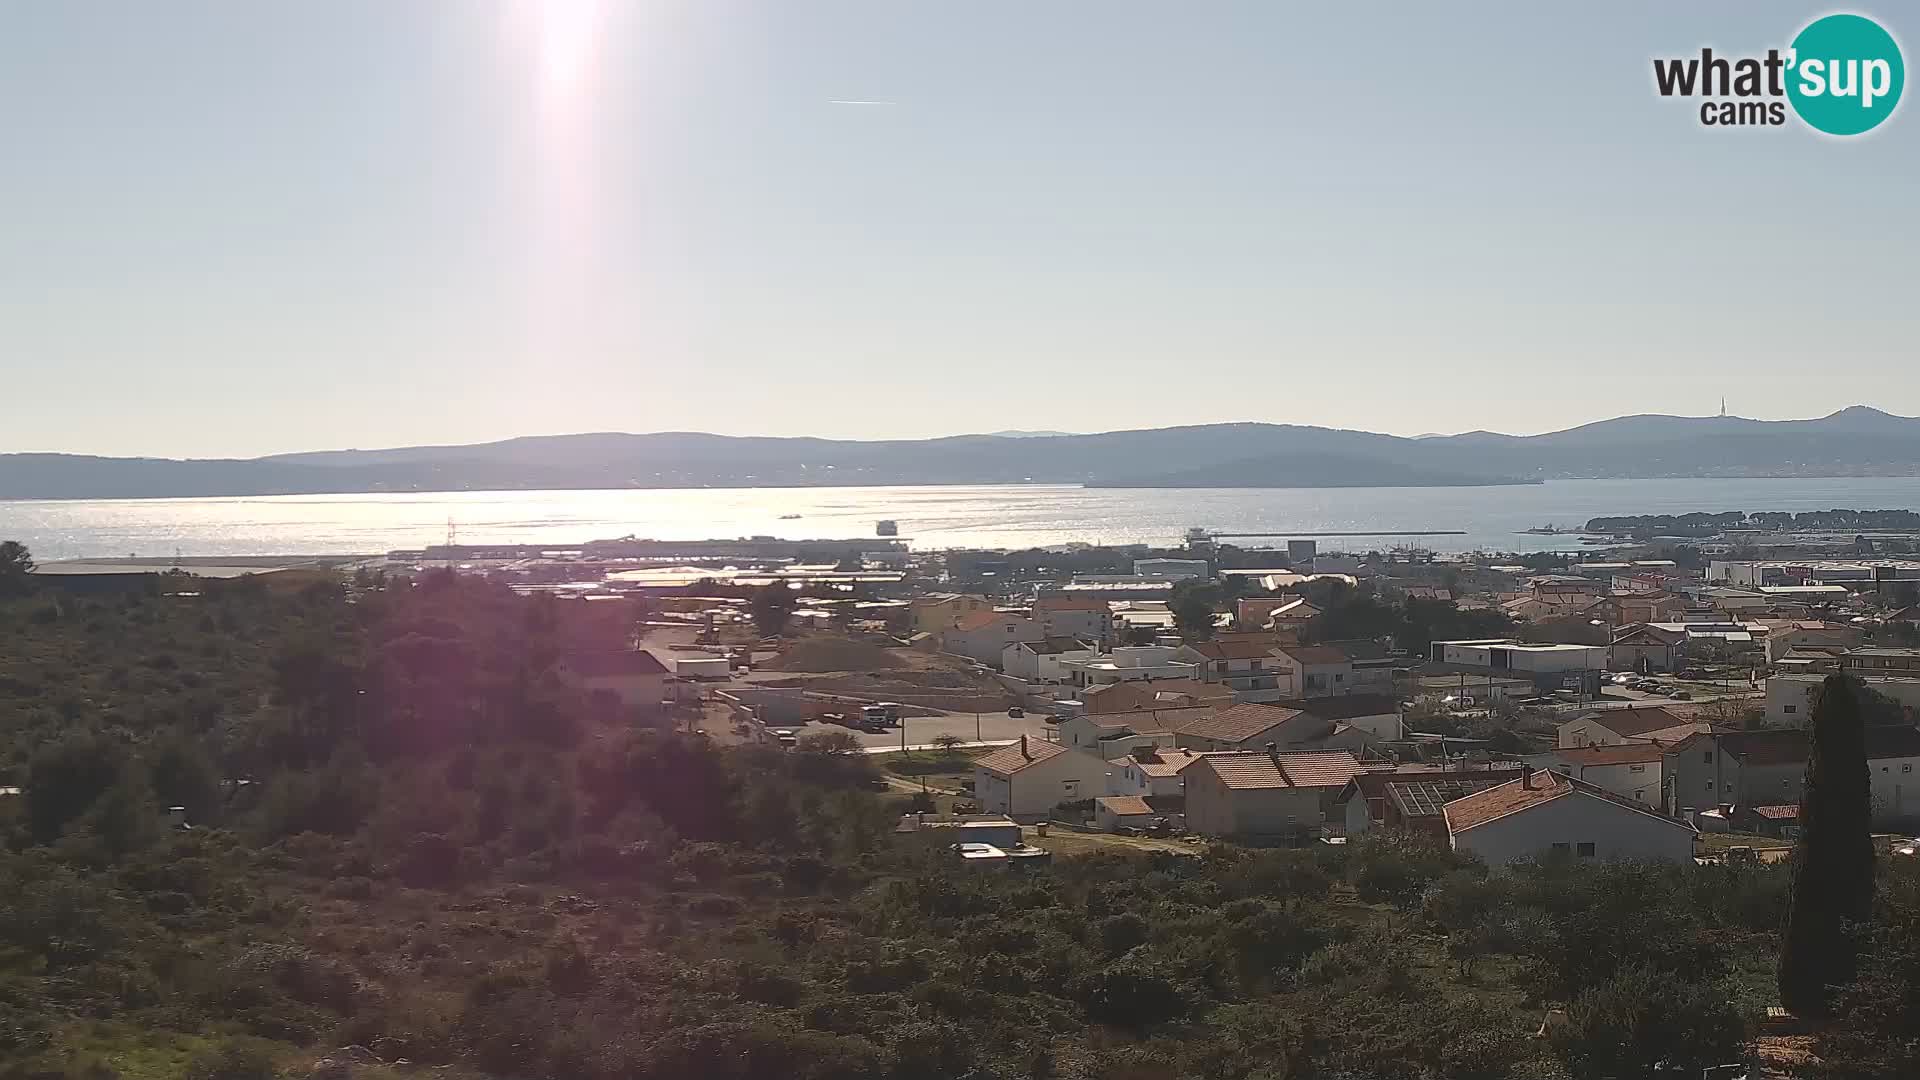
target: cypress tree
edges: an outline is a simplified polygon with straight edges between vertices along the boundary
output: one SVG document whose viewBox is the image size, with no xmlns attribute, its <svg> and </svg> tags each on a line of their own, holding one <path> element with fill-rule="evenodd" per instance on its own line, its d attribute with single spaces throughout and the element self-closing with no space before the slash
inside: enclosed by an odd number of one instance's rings
<svg viewBox="0 0 1920 1080">
<path fill-rule="evenodd" d="M 1792 1012 L 1810 1017 L 1829 1014 L 1836 988 L 1850 981 L 1855 971 L 1855 927 L 1869 920 L 1874 886 L 1874 855 L 1871 838 L 1871 785 L 1866 761 L 1863 686 L 1847 675 L 1826 677 L 1811 711 L 1811 747 L 1800 814 L 1801 833 L 1794 855 L 1790 900 L 1778 972 L 1782 1004 Z"/>
</svg>

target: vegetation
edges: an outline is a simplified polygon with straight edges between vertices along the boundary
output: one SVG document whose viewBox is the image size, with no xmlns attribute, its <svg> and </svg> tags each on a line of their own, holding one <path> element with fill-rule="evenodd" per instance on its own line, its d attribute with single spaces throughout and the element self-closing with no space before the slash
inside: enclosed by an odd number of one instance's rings
<svg viewBox="0 0 1920 1080">
<path fill-rule="evenodd" d="M 0 602 L 0 711 L 9 781 L 26 789 L 0 805 L 0 1076 L 246 1080 L 283 1075 L 638 1078 L 1211 1077 L 1599 1078 L 1730 1059 L 1767 1003 L 1790 879 L 1761 865 L 1666 867 L 1553 859 L 1494 874 L 1425 837 L 1380 832 L 1343 848 L 1278 852 L 1214 845 L 1196 857 L 1129 844 L 1010 873 L 958 867 L 938 837 L 891 831 L 908 798 L 879 792 L 872 760 L 844 732 L 807 738 L 794 750 L 716 747 L 566 684 L 554 664 L 569 647 L 618 647 L 627 630 L 584 606 L 433 572 L 416 580 L 274 592 L 252 581 L 206 582 L 197 595 L 84 598 L 32 592 Z M 1919 1017 L 1910 980 L 1920 955 L 1920 874 L 1888 865 L 1869 952 L 1821 1049 L 1844 1075 L 1911 1075 Z M 165 806 L 183 806 L 193 828 L 172 827 Z M 1569 1019 L 1534 1039 L 1548 1008 Z"/>
<path fill-rule="evenodd" d="M 1865 750 L 1864 717 L 1857 680 L 1837 675 L 1826 678 L 1811 711 L 1812 747 L 1807 767 L 1802 815 L 1803 831 L 1794 856 L 1792 901 L 1779 967 L 1780 1000 L 1792 1011 L 1813 1017 L 1830 1014 L 1838 990 L 1853 979 L 1858 935 L 1870 918 L 1874 886 L 1874 856 L 1871 837 L 1871 785 Z"/>
</svg>

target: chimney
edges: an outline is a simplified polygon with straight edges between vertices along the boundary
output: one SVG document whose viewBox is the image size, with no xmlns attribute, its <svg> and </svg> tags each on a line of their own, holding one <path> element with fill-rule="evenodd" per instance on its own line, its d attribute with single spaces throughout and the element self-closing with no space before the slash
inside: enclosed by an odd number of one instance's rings
<svg viewBox="0 0 1920 1080">
<path fill-rule="evenodd" d="M 1533 786 L 1532 777 L 1534 770 L 1531 764 L 1523 763 L 1521 767 L 1521 779 L 1523 787 L 1530 790 Z"/>
<path fill-rule="evenodd" d="M 1274 742 L 1267 742 L 1265 747 L 1268 757 L 1277 764 L 1279 760 L 1278 744 Z"/>
<path fill-rule="evenodd" d="M 1031 757 L 1028 746 L 1027 735 L 1023 732 L 1020 737 L 1020 752 L 1023 758 L 1030 759 Z"/>
</svg>

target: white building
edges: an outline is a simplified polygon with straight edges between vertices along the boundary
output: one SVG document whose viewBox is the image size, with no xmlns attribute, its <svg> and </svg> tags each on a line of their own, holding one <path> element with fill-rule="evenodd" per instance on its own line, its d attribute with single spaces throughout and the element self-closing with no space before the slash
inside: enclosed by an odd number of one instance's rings
<svg viewBox="0 0 1920 1080">
<path fill-rule="evenodd" d="M 1685 720 L 1660 707 L 1652 706 L 1595 711 L 1562 723 L 1557 728 L 1556 746 L 1562 749 L 1635 743 L 1646 745 L 1654 743 L 1674 744 L 1696 732 L 1710 730 L 1710 722 L 1702 720 Z"/>
<path fill-rule="evenodd" d="M 1668 747 L 1646 742 L 1562 749 L 1524 759 L 1537 768 L 1549 768 L 1558 773 L 1581 780 L 1650 808 L 1660 805 L 1663 799 L 1662 763 Z"/>
<path fill-rule="evenodd" d="M 1208 577 L 1210 570 L 1207 560 L 1195 559 L 1154 558 L 1135 560 L 1132 565 L 1133 573 L 1139 577 L 1174 580 Z"/>
<path fill-rule="evenodd" d="M 1598 695 L 1600 673 L 1606 669 L 1610 650 L 1608 645 L 1524 643 L 1510 639 L 1433 641 L 1430 654 L 1433 661 L 1497 675 L 1528 678 L 1541 690 L 1564 689 L 1579 690 L 1589 695 Z"/>
<path fill-rule="evenodd" d="M 1197 665 L 1178 659 L 1176 646 L 1123 646 L 1085 660 L 1065 660 L 1060 663 L 1068 683 L 1082 687 L 1117 682 L 1156 679 L 1191 679 L 1201 677 Z"/>
<path fill-rule="evenodd" d="M 1018 742 L 991 752 L 975 760 L 975 798 L 986 812 L 1031 819 L 1045 817 L 1060 803 L 1094 798 L 1106 794 L 1107 763 L 1097 756 L 1022 735 Z"/>
<path fill-rule="evenodd" d="M 1001 668 L 1006 674 L 1030 684 L 1056 684 L 1068 681 L 1068 672 L 1062 665 L 1064 661 L 1089 660 L 1098 655 L 1097 649 L 1089 643 L 1068 637 L 1049 637 L 1037 642 L 1020 641 L 1007 646 L 1002 651 Z"/>
<path fill-rule="evenodd" d="M 940 641 L 944 651 L 963 656 L 997 667 L 1001 664 L 1006 647 L 1014 642 L 1043 640 L 1047 635 L 1038 623 L 1015 613 L 996 611 L 976 611 L 956 617 L 952 625 L 941 632 Z"/>
<path fill-rule="evenodd" d="M 1296 695 L 1295 684 L 1279 662 L 1271 637 L 1262 635 L 1254 637 L 1221 639 L 1182 646 L 1176 654 L 1176 659 L 1195 665 L 1204 681 L 1226 685 L 1233 691 L 1237 700 L 1245 702 L 1263 702 Z"/>
<path fill-rule="evenodd" d="M 1684 862 L 1692 860 L 1696 829 L 1686 822 L 1643 807 L 1592 784 L 1553 772 L 1525 769 L 1521 778 L 1449 802 L 1442 808 L 1452 849 L 1478 856 L 1490 866 L 1499 867 L 1516 861 L 1560 853 L 1582 859 L 1630 859 Z"/>
</svg>

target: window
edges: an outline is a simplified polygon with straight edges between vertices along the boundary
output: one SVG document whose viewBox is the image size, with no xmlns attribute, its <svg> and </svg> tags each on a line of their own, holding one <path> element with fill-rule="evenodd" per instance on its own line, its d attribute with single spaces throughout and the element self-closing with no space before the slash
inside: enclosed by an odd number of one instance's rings
<svg viewBox="0 0 1920 1080">
<path fill-rule="evenodd" d="M 1708 791 L 1713 791 L 1715 786 L 1713 781 L 1710 779 L 1705 782 L 1705 789 Z"/>
<path fill-rule="evenodd" d="M 1552 843 L 1551 850 L 1556 853 L 1565 853 L 1570 850 L 1568 843 Z"/>
<path fill-rule="evenodd" d="M 1596 852 L 1595 842 L 1582 842 L 1577 845 L 1577 856 L 1584 858 L 1591 858 L 1595 856 Z"/>
<path fill-rule="evenodd" d="M 1228 661 L 1222 660 L 1216 662 L 1214 667 L 1217 672 L 1225 673 L 1228 669 Z"/>
<path fill-rule="evenodd" d="M 1065 801 L 1072 801 L 1077 799 L 1077 793 L 1079 780 L 1066 780 L 1062 782 L 1062 792 Z"/>
<path fill-rule="evenodd" d="M 1629 766 L 1630 773 L 1644 773 L 1646 768 L 1644 764 L 1634 764 Z"/>
<path fill-rule="evenodd" d="M 1702 764 L 1712 764 L 1714 759 L 1713 753 L 1711 750 L 1703 751 L 1702 758 Z"/>
<path fill-rule="evenodd" d="M 1016 627 L 1009 623 L 1006 627 L 1006 632 L 1010 634 L 1014 633 L 1016 631 Z"/>
<path fill-rule="evenodd" d="M 1783 711 L 1787 714 L 1793 714 L 1797 713 L 1798 707 L 1794 704 L 1787 704 L 1783 706 Z"/>
<path fill-rule="evenodd" d="M 1257 672 L 1263 670 L 1263 661 L 1259 659 L 1253 659 L 1251 662 L 1251 670 Z"/>
<path fill-rule="evenodd" d="M 1333 677 L 1336 683 L 1344 681 L 1344 673 L 1335 673 Z"/>
</svg>

